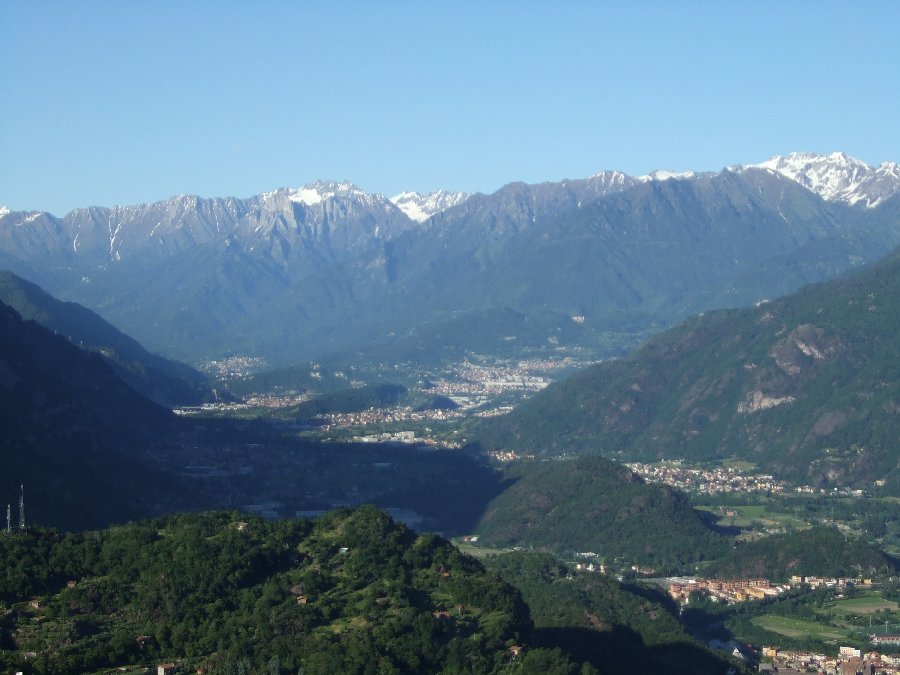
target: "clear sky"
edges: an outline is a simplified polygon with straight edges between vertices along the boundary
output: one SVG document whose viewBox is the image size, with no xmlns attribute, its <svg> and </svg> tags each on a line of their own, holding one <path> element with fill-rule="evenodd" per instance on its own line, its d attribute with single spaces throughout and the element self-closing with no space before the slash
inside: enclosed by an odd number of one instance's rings
<svg viewBox="0 0 900 675">
<path fill-rule="evenodd" d="M 873 164 L 900 158 L 900 2 L 879 2 L 529 2 L 406 2 L 68 1 L 0 0 L 0 202 L 16 210 L 41 209 L 60 215 L 77 206 L 145 203 L 181 193 L 244 197 L 281 186 L 299 186 L 319 178 L 348 179 L 370 192 L 446 189 L 491 192 L 514 179 L 532 182 L 584 177 L 608 168 L 639 175 L 657 168 L 715 170 L 729 164 L 759 162 L 778 152 L 842 150 Z"/>
</svg>

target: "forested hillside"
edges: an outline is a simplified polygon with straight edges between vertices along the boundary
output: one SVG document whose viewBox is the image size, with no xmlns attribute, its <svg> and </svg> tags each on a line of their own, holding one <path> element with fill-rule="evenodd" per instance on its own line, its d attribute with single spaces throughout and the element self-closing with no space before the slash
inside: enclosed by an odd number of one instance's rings
<svg viewBox="0 0 900 675">
<path fill-rule="evenodd" d="M 520 448 L 549 456 L 575 451 L 605 454 L 620 459 L 686 458 L 691 461 L 739 457 L 786 478 L 817 483 L 852 483 L 885 478 L 898 483 L 895 448 L 900 432 L 900 253 L 837 281 L 810 286 L 790 296 L 747 309 L 710 312 L 687 321 L 659 335 L 623 360 L 600 364 L 548 388 L 506 416 L 484 422 L 479 435 L 484 448 Z"/>
<path fill-rule="evenodd" d="M 23 669 L 35 673 L 81 673 L 124 665 L 177 661 L 190 670 L 201 667 L 213 672 L 273 673 L 456 672 L 538 672 L 506 648 L 528 638 L 531 626 L 528 610 L 518 593 L 446 542 L 432 535 L 419 536 L 372 507 L 333 512 L 315 522 L 299 520 L 268 522 L 234 513 L 175 516 L 80 534 L 32 531 L 0 537 L 0 602 L 4 607 L 0 628 L 0 662 L 4 671 Z M 535 652 L 531 661 L 553 663 L 574 674 L 576 668 L 563 654 Z"/>
<path fill-rule="evenodd" d="M 900 561 L 880 550 L 876 546 L 843 534 L 834 528 L 819 526 L 808 530 L 768 536 L 752 542 L 741 543 L 726 555 L 713 563 L 706 573 L 721 578 L 731 579 L 761 577 L 778 581 L 785 581 L 792 575 L 838 577 L 867 577 L 896 574 L 900 567 Z"/>
<path fill-rule="evenodd" d="M 675 568 L 686 563 L 712 558 L 724 551 L 727 539 L 713 530 L 690 505 L 686 496 L 667 487 L 646 483 L 627 468 L 599 457 L 585 457 L 574 460 L 545 462 L 526 467 L 520 479 L 489 504 L 477 528 L 484 544 L 506 546 L 530 546 L 553 551 L 592 551 L 611 560 L 618 557 L 663 568 Z"/>
<path fill-rule="evenodd" d="M 690 636 L 675 614 L 675 605 L 661 590 L 649 587 L 621 584 L 611 576 L 593 573 L 577 574 L 552 555 L 522 552 L 487 558 L 486 566 L 519 590 L 530 608 L 535 627 L 535 643 L 564 647 L 576 659 L 589 661 L 606 673 L 654 672 L 689 675 L 697 673 L 724 673 L 730 668 L 740 668 L 722 655 L 710 651 Z"/>
</svg>

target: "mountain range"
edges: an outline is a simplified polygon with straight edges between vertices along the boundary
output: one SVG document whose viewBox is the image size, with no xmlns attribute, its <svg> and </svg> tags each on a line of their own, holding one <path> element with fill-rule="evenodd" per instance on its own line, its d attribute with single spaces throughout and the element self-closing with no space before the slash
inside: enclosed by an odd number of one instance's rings
<svg viewBox="0 0 900 675">
<path fill-rule="evenodd" d="M 297 362 L 327 353 L 436 332 L 428 328 L 478 313 L 483 317 L 514 311 L 536 324 L 579 323 L 569 342 L 552 333 L 538 341 L 546 351 L 571 346 L 618 354 L 638 337 L 710 308 L 742 305 L 780 295 L 885 255 L 900 242 L 900 169 L 891 162 L 875 168 L 840 153 L 817 155 L 796 153 L 753 166 L 733 166 L 716 173 L 655 173 L 636 177 L 609 170 L 584 179 L 535 184 L 512 183 L 489 195 L 454 193 L 372 195 L 347 182 L 317 182 L 298 189 L 280 189 L 246 199 L 181 196 L 149 205 L 79 208 L 60 218 L 44 212 L 0 212 L 0 264 L 63 298 L 85 304 L 156 352 L 193 362 L 230 353 L 261 355 L 274 364 Z M 500 336 L 515 344 L 517 334 Z"/>
</svg>

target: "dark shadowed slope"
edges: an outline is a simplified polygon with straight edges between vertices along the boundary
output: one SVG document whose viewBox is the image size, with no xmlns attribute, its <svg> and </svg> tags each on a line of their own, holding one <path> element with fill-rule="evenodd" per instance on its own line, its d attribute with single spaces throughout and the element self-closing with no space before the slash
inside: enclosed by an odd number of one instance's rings
<svg viewBox="0 0 900 675">
<path fill-rule="evenodd" d="M 177 422 L 168 411 L 144 398 L 119 379 L 101 356 L 84 351 L 32 321 L 23 321 L 14 310 L 0 302 L 0 455 L 4 464 L 0 477 L 0 503 L 17 503 L 20 484 L 25 484 L 28 521 L 70 528 L 82 528 L 154 512 L 159 494 L 171 495 L 176 481 L 151 468 L 142 457 L 167 429 L 171 430 Z M 169 508 L 176 504 L 169 495 Z"/>
<path fill-rule="evenodd" d="M 145 396 L 165 406 L 194 405 L 214 400 L 215 396 L 205 376 L 187 365 L 150 353 L 135 340 L 120 331 L 96 314 L 76 303 L 59 301 L 36 285 L 9 272 L 0 272 L 0 300 L 15 309 L 23 319 L 32 320 L 65 337 L 81 348 L 99 353 L 113 368 L 119 377 Z"/>
</svg>

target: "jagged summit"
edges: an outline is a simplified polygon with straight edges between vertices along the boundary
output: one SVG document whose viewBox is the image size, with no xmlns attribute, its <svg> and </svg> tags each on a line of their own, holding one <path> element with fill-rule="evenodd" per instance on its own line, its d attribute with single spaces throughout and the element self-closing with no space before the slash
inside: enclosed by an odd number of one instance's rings
<svg viewBox="0 0 900 675">
<path fill-rule="evenodd" d="M 870 208 L 876 206 L 885 199 L 900 191 L 900 165 L 894 162 L 885 162 L 876 168 L 843 152 L 833 152 L 827 155 L 802 152 L 796 152 L 785 156 L 777 155 L 764 162 L 745 166 L 734 167 L 735 170 L 762 169 L 774 172 L 793 180 L 827 200 L 861 205 Z"/>
<path fill-rule="evenodd" d="M 340 197 L 368 198 L 374 196 L 368 194 L 350 181 L 324 181 L 320 180 L 308 184 L 301 188 L 288 190 L 288 194 L 291 201 L 310 205 L 314 205 L 331 198 Z"/>
<path fill-rule="evenodd" d="M 393 203 L 411 219 L 418 222 L 423 222 L 434 215 L 464 202 L 470 195 L 464 192 L 456 192 L 440 190 L 425 194 L 414 192 L 403 192 L 389 199 Z"/>
<path fill-rule="evenodd" d="M 620 171 L 614 170 L 605 170 L 594 174 L 585 181 L 593 187 L 601 192 L 606 192 L 619 190 L 623 190 L 636 184 L 637 179 Z"/>
<path fill-rule="evenodd" d="M 259 195 L 262 202 L 266 202 L 275 197 L 286 196 L 291 202 L 304 204 L 308 206 L 312 206 L 336 197 L 348 197 L 362 199 L 367 201 L 380 196 L 367 193 L 355 184 L 349 181 L 318 180 L 298 188 L 280 188 L 272 191 L 264 192 Z"/>
</svg>

